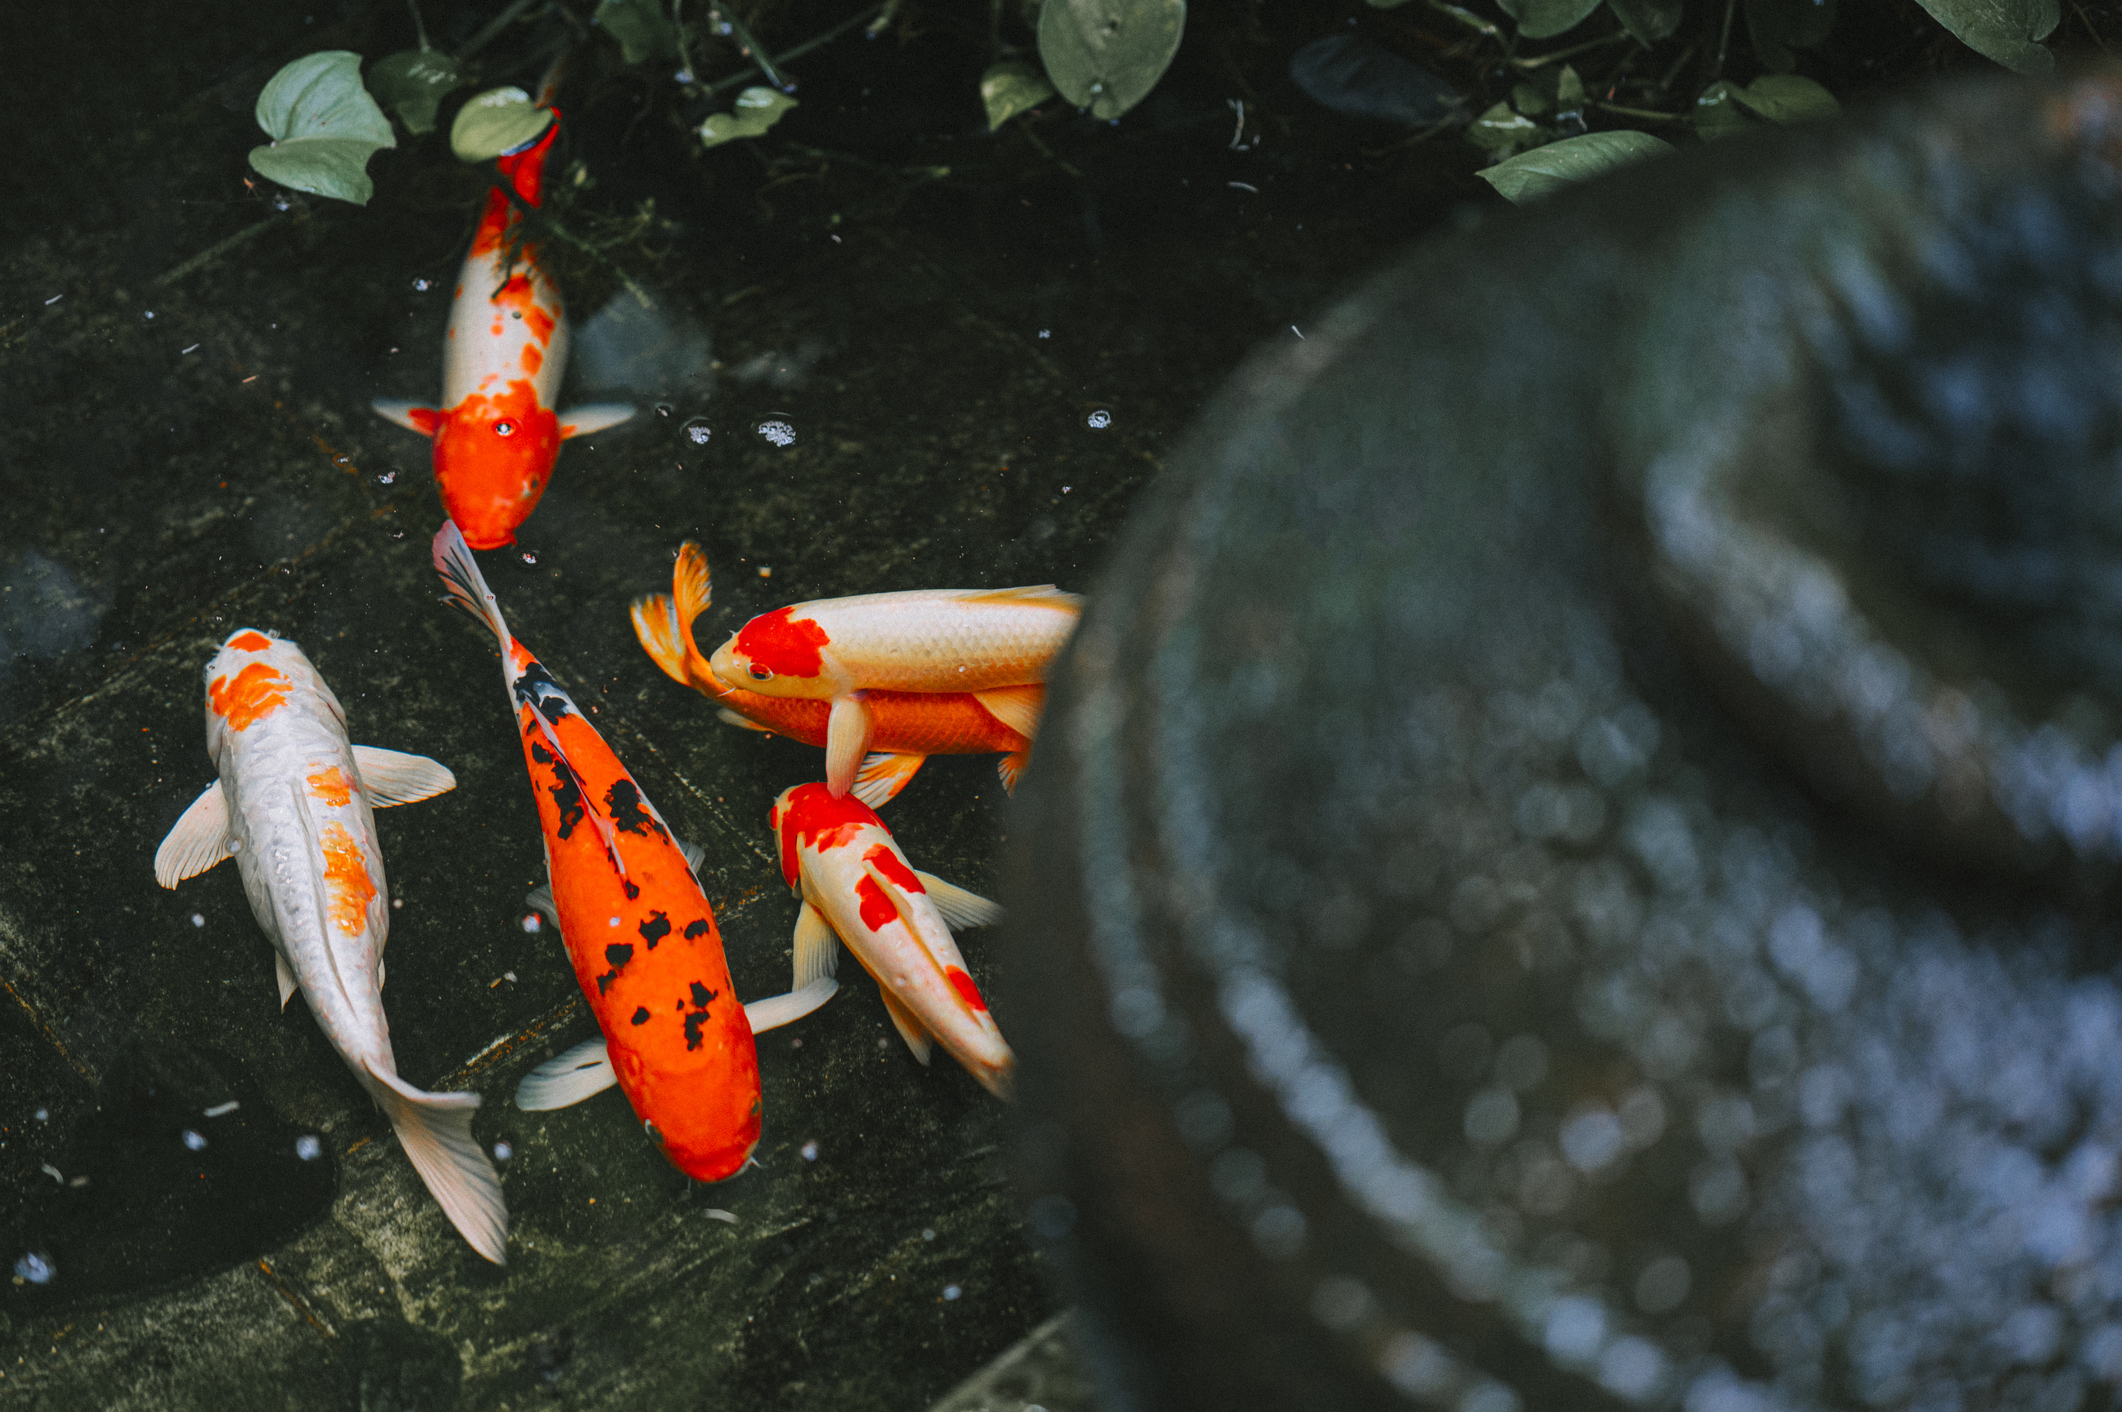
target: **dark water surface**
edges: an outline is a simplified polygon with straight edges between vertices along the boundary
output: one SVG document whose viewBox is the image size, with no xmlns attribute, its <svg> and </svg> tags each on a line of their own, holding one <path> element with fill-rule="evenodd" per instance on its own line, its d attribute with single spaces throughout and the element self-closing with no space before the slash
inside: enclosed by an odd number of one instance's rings
<svg viewBox="0 0 2122 1412">
<path fill-rule="evenodd" d="M 0 20 L 0 73 L 44 135 L 10 154 L 16 180 L 0 224 L 0 1267 L 0 1406 L 922 1408 L 1055 1312 L 1002 1165 L 1004 1109 L 952 1063 L 915 1064 L 857 969 L 831 1005 L 759 1044 L 767 1117 L 760 1169 L 714 1187 L 691 1184 L 651 1149 L 617 1093 L 542 1115 L 508 1102 L 527 1069 L 594 1030 L 555 934 L 523 931 L 523 892 L 542 878 L 539 832 L 488 640 L 441 604 L 427 545 L 441 518 L 423 443 L 369 413 L 372 396 L 433 397 L 451 286 L 486 179 L 429 136 L 376 156 L 368 208 L 307 199 L 278 214 L 245 165 L 256 91 L 283 61 L 317 48 L 354 48 L 370 60 L 412 43 L 402 6 L 243 4 L 17 11 Z M 984 58 L 983 7 L 910 39 L 846 40 L 802 67 L 804 105 L 768 141 L 694 155 L 646 82 L 594 69 L 574 93 L 556 173 L 578 159 L 593 179 L 557 209 L 580 230 L 608 232 L 651 197 L 658 221 L 611 251 L 654 303 L 646 310 L 594 261 L 563 267 L 577 341 L 565 402 L 623 395 L 645 415 L 569 449 L 519 545 L 481 557 L 514 630 L 569 688 L 681 835 L 700 841 L 737 988 L 747 998 L 785 990 L 795 904 L 778 882 L 764 820 L 776 792 L 822 774 L 821 752 L 727 727 L 643 656 L 627 624 L 628 600 L 667 588 L 677 544 L 699 539 L 718 577 L 706 642 L 780 602 L 884 589 L 1048 582 L 1085 588 L 1118 521 L 1209 389 L 1259 339 L 1286 336 L 1339 285 L 1479 191 L 1468 150 L 1384 152 L 1396 134 L 1307 109 L 1279 74 L 1288 54 L 1340 14 L 1267 29 L 1237 56 L 1191 42 L 1158 96 L 1115 128 L 1071 118 L 1045 128 L 1058 160 L 986 133 L 972 88 Z M 229 866 L 161 891 L 152 850 L 214 772 L 202 744 L 201 666 L 243 624 L 295 638 L 344 701 L 355 741 L 435 756 L 457 773 L 454 793 L 378 816 L 395 908 L 386 1003 L 401 1074 L 420 1087 L 479 1091 L 481 1141 L 508 1146 L 509 1266 L 491 1268 L 460 1241 L 303 1005 L 275 1008 L 271 955 Z M 936 759 L 885 816 L 918 866 L 985 891 L 1006 816 L 991 758 Z M 458 43 L 500 7 L 429 7 L 437 44 Z M 1266 123 L 1264 145 L 1233 151 L 1231 98 L 1246 96 Z M 776 22 L 786 44 L 848 14 L 821 4 Z M 963 939 L 975 979 L 992 991 L 994 936 Z M 168 272 L 262 220 L 270 226 L 176 280 Z M 531 83 L 498 44 L 484 83 Z"/>
</svg>

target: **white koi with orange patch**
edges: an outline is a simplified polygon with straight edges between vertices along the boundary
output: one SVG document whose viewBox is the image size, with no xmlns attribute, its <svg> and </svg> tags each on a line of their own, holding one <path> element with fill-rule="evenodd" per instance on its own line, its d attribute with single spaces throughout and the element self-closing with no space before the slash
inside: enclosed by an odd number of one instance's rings
<svg viewBox="0 0 2122 1412">
<path fill-rule="evenodd" d="M 233 855 L 254 915 L 272 943 L 281 1005 L 299 988 L 322 1031 L 389 1117 L 417 1171 L 467 1241 L 488 1260 L 503 1262 L 506 1213 L 498 1176 L 469 1128 L 477 1094 L 424 1092 L 398 1078 L 381 997 L 390 897 L 371 809 L 424 799 L 455 787 L 450 770 L 425 757 L 351 744 L 340 702 L 296 644 L 246 627 L 231 635 L 205 669 L 207 742 L 220 774 L 178 820 L 154 856 L 156 879 L 167 889 Z"/>
<path fill-rule="evenodd" d="M 794 991 L 834 973 L 838 937 L 878 982 L 889 1018 L 917 1058 L 926 1065 L 933 1042 L 939 1044 L 995 1095 L 1008 1097 L 1014 1060 L 952 937 L 952 928 L 988 925 L 1002 916 L 997 904 L 913 868 L 875 812 L 854 796 L 835 798 L 821 783 L 786 789 L 770 813 L 783 875 L 802 903 L 794 935 Z"/>
</svg>

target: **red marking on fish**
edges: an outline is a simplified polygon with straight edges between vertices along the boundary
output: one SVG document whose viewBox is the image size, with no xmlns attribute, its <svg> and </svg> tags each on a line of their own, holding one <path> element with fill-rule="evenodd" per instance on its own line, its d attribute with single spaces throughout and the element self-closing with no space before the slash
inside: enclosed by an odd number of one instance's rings
<svg viewBox="0 0 2122 1412">
<path fill-rule="evenodd" d="M 434 460 L 445 510 L 460 527 L 468 544 L 475 549 L 498 548 L 513 541 L 515 529 L 535 506 L 551 476 L 561 440 L 557 415 L 540 404 L 534 385 L 526 378 L 509 382 L 499 394 L 471 393 L 445 414 L 434 434 Z"/>
<path fill-rule="evenodd" d="M 911 893 L 924 893 L 925 889 L 915 874 L 893 849 L 883 844 L 876 844 L 862 854 L 864 861 L 872 865 L 890 881 Z"/>
<path fill-rule="evenodd" d="M 522 350 L 521 361 L 523 370 L 527 375 L 536 376 L 542 365 L 545 356 L 536 344 L 526 344 Z"/>
<path fill-rule="evenodd" d="M 326 861 L 325 878 L 332 923 L 349 936 L 357 935 L 365 928 L 367 910 L 377 891 L 359 844 L 342 824 L 331 822 L 324 829 L 321 842 Z"/>
<path fill-rule="evenodd" d="M 219 678 L 209 685 L 209 699 L 212 710 L 228 721 L 231 728 L 240 732 L 268 715 L 286 700 L 289 685 L 280 672 L 264 662 L 253 662 L 232 678 Z"/>
<path fill-rule="evenodd" d="M 819 673 L 822 663 L 819 649 L 829 645 L 830 639 L 813 620 L 793 618 L 793 607 L 785 607 L 751 619 L 737 634 L 736 647 L 753 663 L 771 670 L 777 676 L 813 677 Z"/>
<path fill-rule="evenodd" d="M 330 807 L 342 807 L 350 801 L 352 786 L 335 764 L 320 772 L 307 776 L 306 780 L 311 794 Z"/>
<path fill-rule="evenodd" d="M 879 930 L 897 918 L 897 907 L 874 878 L 865 874 L 856 884 L 856 892 L 860 902 L 859 916 L 863 924 L 872 930 Z"/>
<path fill-rule="evenodd" d="M 533 303 L 523 312 L 533 335 L 541 345 L 549 343 L 556 325 L 556 319 L 541 307 Z"/>
<path fill-rule="evenodd" d="M 957 967 L 946 967 L 946 977 L 962 999 L 974 1010 L 983 1012 L 988 1009 L 980 993 L 967 972 Z"/>
<path fill-rule="evenodd" d="M 248 630 L 231 638 L 224 646 L 243 651 L 261 651 L 269 649 L 271 645 L 271 639 L 253 630 Z"/>
</svg>

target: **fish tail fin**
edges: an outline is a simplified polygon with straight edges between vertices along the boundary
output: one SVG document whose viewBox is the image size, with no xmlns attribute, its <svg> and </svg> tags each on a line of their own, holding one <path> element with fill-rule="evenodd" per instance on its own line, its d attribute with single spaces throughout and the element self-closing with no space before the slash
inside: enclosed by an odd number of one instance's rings
<svg viewBox="0 0 2122 1412">
<path fill-rule="evenodd" d="M 471 1130 L 472 1115 L 481 1102 L 472 1092 L 429 1093 L 409 1085 L 395 1074 L 371 1065 L 366 1068 L 375 1093 L 419 1176 L 455 1227 L 478 1254 L 499 1265 L 506 1262 L 507 1209 L 498 1175 Z"/>
<path fill-rule="evenodd" d="M 682 642 L 686 658 L 695 680 L 715 680 L 693 634 L 693 623 L 711 607 L 711 575 L 704 553 L 696 542 L 686 541 L 681 545 L 673 572 L 673 622 Z"/>
<path fill-rule="evenodd" d="M 686 668 L 686 656 L 677 631 L 671 600 L 666 595 L 656 594 L 635 599 L 629 608 L 636 637 L 644 650 L 665 674 L 682 685 L 691 685 Z"/>
<path fill-rule="evenodd" d="M 434 538 L 432 547 L 433 563 L 443 579 L 451 601 L 496 634 L 505 662 L 513 639 L 497 602 L 454 520 L 446 519 Z"/>
</svg>

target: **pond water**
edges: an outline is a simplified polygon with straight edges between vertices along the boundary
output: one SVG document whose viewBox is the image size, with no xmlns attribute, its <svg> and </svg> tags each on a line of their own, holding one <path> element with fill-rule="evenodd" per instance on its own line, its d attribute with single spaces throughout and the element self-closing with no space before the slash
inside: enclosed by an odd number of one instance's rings
<svg viewBox="0 0 2122 1412">
<path fill-rule="evenodd" d="M 1057 1312 L 1007 1181 L 1005 1109 L 952 1063 L 915 1064 L 855 968 L 831 1005 L 758 1043 L 766 1117 L 758 1168 L 713 1187 L 690 1182 L 652 1148 L 617 1094 L 534 1114 L 508 1101 L 528 1069 L 594 1030 L 554 929 L 526 930 L 525 891 L 543 879 L 540 833 L 488 639 L 442 603 L 428 548 L 441 517 L 425 444 L 369 412 L 372 397 L 433 397 L 452 285 L 488 177 L 427 136 L 375 157 L 373 203 L 281 202 L 246 167 L 256 92 L 288 58 L 337 47 L 375 58 L 413 42 L 404 6 L 235 2 L 208 10 L 146 5 L 11 13 L 0 25 L 12 106 L 38 118 L 0 229 L 0 1197 L 0 1405 L 31 1407 L 925 1407 Z M 578 335 L 566 400 L 626 398 L 642 415 L 571 446 L 517 545 L 480 556 L 513 629 L 581 703 L 681 836 L 694 839 L 741 996 L 785 990 L 796 905 L 778 879 L 765 817 L 776 792 L 822 774 L 820 751 L 732 728 L 654 668 L 629 630 L 629 600 L 667 587 L 678 544 L 699 541 L 717 578 L 706 643 L 782 602 L 898 588 L 1090 582 L 1109 538 L 1209 390 L 1260 339 L 1293 337 L 1334 289 L 1483 189 L 1470 151 L 1390 150 L 1397 134 L 1307 108 L 1280 73 L 1320 21 L 1276 16 L 1242 55 L 1191 43 L 1154 99 L 1116 126 L 1065 116 L 1040 127 L 1052 154 L 986 132 L 974 91 L 985 35 L 930 13 L 926 30 L 844 38 L 798 65 L 802 102 L 769 140 L 701 153 L 670 119 L 669 81 L 587 62 L 567 90 L 555 212 L 607 251 L 556 260 Z M 343 702 L 355 741 L 432 756 L 456 772 L 453 792 L 378 816 L 392 902 L 387 1007 L 400 1072 L 419 1087 L 480 1092 L 475 1134 L 499 1159 L 512 1220 L 507 1268 L 488 1265 L 458 1239 L 304 1005 L 276 1006 L 271 953 L 230 866 L 161 890 L 149 867 L 156 845 L 214 773 L 202 740 L 202 665 L 242 625 L 298 641 Z M 886 816 L 917 866 L 985 892 L 1010 818 L 990 757 L 936 758 Z M 500 6 L 431 4 L 425 18 L 438 46 L 464 43 Z M 528 25 L 487 51 L 486 82 L 534 82 Z M 846 11 L 813 4 L 774 17 L 782 42 L 825 30 Z M 974 980 L 996 989 L 996 936 L 962 939 Z"/>
</svg>

